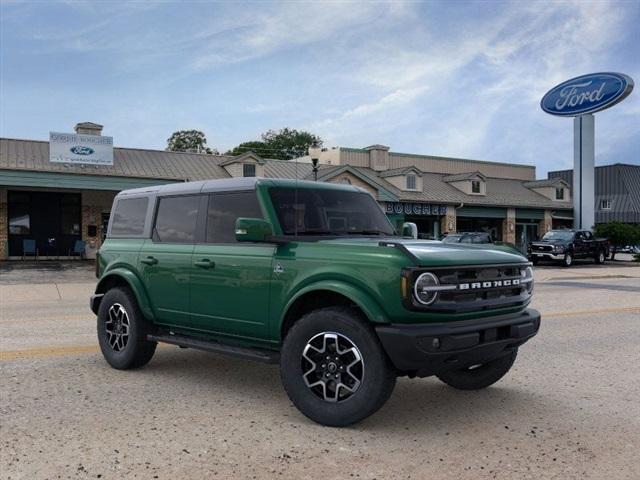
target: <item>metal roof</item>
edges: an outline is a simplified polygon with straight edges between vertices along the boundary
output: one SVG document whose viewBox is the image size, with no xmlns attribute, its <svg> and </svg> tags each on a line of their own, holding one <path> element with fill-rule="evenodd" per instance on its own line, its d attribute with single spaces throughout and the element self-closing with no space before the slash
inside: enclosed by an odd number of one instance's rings
<svg viewBox="0 0 640 480">
<path fill-rule="evenodd" d="M 471 180 L 476 178 L 480 178 L 484 180 L 487 178 L 481 172 L 475 171 L 473 172 L 463 173 L 451 175 L 447 175 L 443 177 L 443 181 L 448 182 L 454 182 L 466 180 Z"/>
<path fill-rule="evenodd" d="M 218 163 L 233 157 L 225 156 L 131 148 L 114 148 L 114 164 L 97 166 L 60 163 L 53 163 L 49 161 L 49 143 L 45 141 L 27 140 L 0 138 L 0 169 L 97 175 L 117 177 L 131 177 L 183 181 L 217 178 L 227 178 L 231 175 Z"/>
<path fill-rule="evenodd" d="M 630 223 L 640 223 L 640 165 L 634 165 L 617 163 L 612 165 L 595 167 L 594 185 L 595 189 L 595 223 L 604 223 L 615 221 Z M 548 175 L 550 179 L 560 178 L 571 185 L 573 181 L 573 170 L 551 171 Z M 611 205 L 611 209 L 601 209 L 602 200 L 609 200 Z"/>
</svg>

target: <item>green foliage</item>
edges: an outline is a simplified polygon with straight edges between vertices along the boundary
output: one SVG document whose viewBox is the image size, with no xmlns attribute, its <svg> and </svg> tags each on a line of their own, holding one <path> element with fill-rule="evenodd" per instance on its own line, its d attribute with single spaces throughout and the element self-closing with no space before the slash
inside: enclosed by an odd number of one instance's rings
<svg viewBox="0 0 640 480">
<path fill-rule="evenodd" d="M 284 128 L 278 131 L 270 130 L 261 135 L 261 141 L 255 141 L 245 142 L 230 150 L 225 154 L 232 155 L 238 155 L 248 151 L 252 151 L 261 157 L 287 160 L 307 155 L 309 147 L 319 147 L 323 143 L 320 137 L 308 132 L 295 130 L 295 129 Z"/>
<path fill-rule="evenodd" d="M 264 142 L 258 141 L 250 141 L 248 142 L 244 142 L 230 150 L 225 153 L 227 155 L 231 155 L 235 156 L 243 154 L 247 152 L 251 151 L 260 156 L 263 157 L 273 158 L 268 153 L 267 147 Z"/>
<path fill-rule="evenodd" d="M 207 141 L 204 132 L 197 130 L 181 130 L 173 133 L 169 139 L 167 139 L 167 151 L 187 152 L 191 152 L 213 154 L 217 154 L 218 152 L 206 146 Z"/>
<path fill-rule="evenodd" d="M 619 248 L 628 245 L 635 245 L 640 243 L 640 226 L 618 222 L 611 222 L 609 223 L 596 225 L 594 231 L 597 237 L 604 237 L 608 239 L 612 247 L 611 254 L 611 259 L 614 259 L 616 253 Z"/>
</svg>

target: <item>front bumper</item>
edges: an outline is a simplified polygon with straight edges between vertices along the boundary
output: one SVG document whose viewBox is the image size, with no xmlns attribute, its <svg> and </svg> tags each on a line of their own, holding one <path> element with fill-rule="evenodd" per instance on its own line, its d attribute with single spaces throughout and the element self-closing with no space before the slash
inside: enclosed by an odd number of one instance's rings
<svg viewBox="0 0 640 480">
<path fill-rule="evenodd" d="M 402 373 L 422 377 L 433 375 L 444 371 L 482 363 L 506 354 L 523 344 L 538 332 L 540 324 L 540 313 L 533 309 L 528 309 L 519 313 L 455 322 L 427 324 L 396 324 L 377 326 L 376 331 L 381 342 L 396 369 Z"/>
<path fill-rule="evenodd" d="M 551 260 L 560 261 L 564 259 L 565 255 L 565 253 L 556 253 L 558 254 L 551 252 L 540 252 L 534 251 L 536 252 L 531 252 L 529 255 L 529 259 L 534 259 L 532 258 Z"/>
<path fill-rule="evenodd" d="M 90 308 L 94 314 L 98 315 L 98 310 L 103 297 L 104 297 L 104 294 L 95 294 L 90 297 Z"/>
</svg>

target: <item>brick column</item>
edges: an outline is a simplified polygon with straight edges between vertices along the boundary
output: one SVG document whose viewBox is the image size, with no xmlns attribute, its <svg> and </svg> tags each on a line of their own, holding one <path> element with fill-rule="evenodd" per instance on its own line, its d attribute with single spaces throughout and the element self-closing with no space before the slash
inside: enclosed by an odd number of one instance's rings
<svg viewBox="0 0 640 480">
<path fill-rule="evenodd" d="M 516 217 L 516 213 L 515 208 L 507 208 L 507 218 L 503 220 L 502 237 L 503 241 L 515 244 L 516 238 L 515 229 Z"/>
<path fill-rule="evenodd" d="M 8 209 L 7 190 L 3 188 L 0 188 L 0 260 L 6 260 L 8 256 Z"/>
<path fill-rule="evenodd" d="M 90 191 L 82 191 L 82 205 L 81 209 L 82 221 L 82 230 L 81 232 L 82 238 L 86 243 L 86 252 L 87 258 L 95 258 L 96 254 L 102 243 L 102 213 L 109 213 L 116 192 Z M 97 225 L 96 237 L 89 237 L 88 232 L 89 225 Z"/>
<path fill-rule="evenodd" d="M 448 204 L 445 216 L 441 217 L 441 234 L 448 233 L 454 233 L 457 231 L 456 218 L 456 207 Z"/>
<path fill-rule="evenodd" d="M 539 224 L 538 233 L 541 238 L 546 232 L 552 230 L 552 226 L 553 222 L 551 210 L 544 210 L 544 219 L 540 220 Z"/>
</svg>

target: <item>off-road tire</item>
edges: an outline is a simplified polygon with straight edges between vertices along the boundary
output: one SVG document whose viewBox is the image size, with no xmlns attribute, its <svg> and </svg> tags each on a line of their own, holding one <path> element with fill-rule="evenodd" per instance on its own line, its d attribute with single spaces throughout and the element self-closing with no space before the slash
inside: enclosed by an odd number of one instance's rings
<svg viewBox="0 0 640 480">
<path fill-rule="evenodd" d="M 572 266 L 573 264 L 573 255 L 570 253 L 566 253 L 562 261 L 562 266 L 563 266 L 567 268 Z"/>
<path fill-rule="evenodd" d="M 105 360 L 114 368 L 123 370 L 136 368 L 146 365 L 154 355 L 157 343 L 148 341 L 147 334 L 152 332 L 152 325 L 143 315 L 131 290 L 124 287 L 117 287 L 107 291 L 101 301 L 97 318 L 97 334 L 100 347 Z M 113 330 L 113 319 L 110 320 L 110 311 L 113 307 L 111 316 L 114 317 L 113 311 L 119 312 L 122 307 L 128 320 L 127 338 L 125 344 L 123 339 L 113 347 L 113 335 L 108 333 L 107 328 Z"/>
<path fill-rule="evenodd" d="M 514 363 L 517 356 L 517 349 L 515 349 L 508 354 L 495 359 L 476 367 L 448 371 L 437 375 L 439 379 L 448 385 L 457 389 L 464 390 L 476 390 L 483 389 L 495 383 L 503 377 L 510 369 Z"/>
<path fill-rule="evenodd" d="M 282 383 L 290 399 L 300 412 L 312 420 L 325 426 L 342 427 L 355 423 L 373 414 L 387 401 L 393 391 L 397 376 L 373 329 L 356 309 L 348 307 L 329 307 L 313 311 L 305 315 L 296 322 L 287 333 L 282 345 L 280 367 Z M 307 385 L 309 377 L 304 377 L 303 365 L 305 361 L 303 355 L 305 349 L 311 340 L 324 333 L 337 334 L 349 340 L 358 350 L 362 359 L 362 379 L 358 387 L 347 399 L 331 402 L 322 398 Z"/>
</svg>

